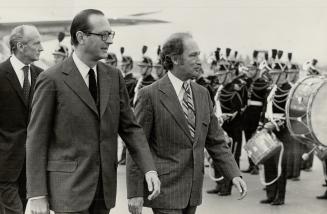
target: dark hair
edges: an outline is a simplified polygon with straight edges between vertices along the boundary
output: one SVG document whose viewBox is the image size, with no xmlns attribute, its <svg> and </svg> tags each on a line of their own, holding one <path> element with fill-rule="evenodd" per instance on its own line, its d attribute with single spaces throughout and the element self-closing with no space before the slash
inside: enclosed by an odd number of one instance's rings
<svg viewBox="0 0 327 214">
<path fill-rule="evenodd" d="M 162 48 L 162 50 L 160 56 L 162 63 L 164 69 L 167 70 L 167 71 L 172 69 L 173 67 L 173 63 L 172 58 L 176 56 L 180 56 L 183 54 L 184 50 L 184 40 L 187 38 L 192 38 L 192 35 L 188 33 L 176 33 L 172 35 L 168 38 L 168 39 L 164 44 Z"/>
<path fill-rule="evenodd" d="M 87 32 L 91 30 L 91 26 L 89 24 L 89 19 L 88 21 L 89 16 L 94 14 L 99 15 L 103 15 L 104 17 L 104 13 L 102 11 L 94 9 L 85 9 L 87 10 L 83 10 L 76 15 L 73 20 L 71 26 L 70 30 L 71 38 L 71 42 L 73 46 L 77 46 L 78 45 L 78 41 L 76 35 L 76 34 L 78 31 Z"/>
</svg>

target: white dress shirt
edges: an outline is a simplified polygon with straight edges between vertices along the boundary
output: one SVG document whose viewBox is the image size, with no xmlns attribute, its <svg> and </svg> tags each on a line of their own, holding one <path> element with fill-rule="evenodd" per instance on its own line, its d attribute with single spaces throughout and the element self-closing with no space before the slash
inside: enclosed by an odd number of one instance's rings
<svg viewBox="0 0 327 214">
<path fill-rule="evenodd" d="M 171 82 L 173 86 L 180 103 L 182 106 L 183 98 L 185 91 L 182 86 L 183 86 L 183 81 L 178 78 L 169 71 L 168 73 L 168 77 Z M 191 85 L 190 88 L 191 97 L 193 97 L 192 92 Z M 187 80 L 189 84 L 190 84 L 190 80 Z"/>
<path fill-rule="evenodd" d="M 27 65 L 22 62 L 14 55 L 13 54 L 10 58 L 10 62 L 15 72 L 21 86 L 23 89 L 24 77 L 24 71 L 22 70 L 24 66 L 26 66 Z M 29 66 L 29 70 L 28 75 L 29 82 L 31 85 L 31 78 L 30 65 L 28 65 L 27 66 Z"/>
<path fill-rule="evenodd" d="M 83 62 L 79 59 L 75 52 L 72 55 L 73 60 L 83 79 L 87 87 L 89 87 L 89 73 L 88 73 L 91 68 L 89 67 Z M 95 65 L 92 69 L 94 70 L 95 74 L 95 79 L 97 83 L 97 66 Z"/>
</svg>

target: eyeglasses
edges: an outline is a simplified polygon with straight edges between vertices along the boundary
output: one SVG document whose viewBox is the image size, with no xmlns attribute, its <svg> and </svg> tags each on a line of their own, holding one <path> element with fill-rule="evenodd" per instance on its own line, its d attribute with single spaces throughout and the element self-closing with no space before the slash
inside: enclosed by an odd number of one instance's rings
<svg viewBox="0 0 327 214">
<path fill-rule="evenodd" d="M 103 41 L 107 41 L 109 39 L 107 38 L 113 39 L 115 35 L 115 32 L 113 31 L 105 31 L 107 32 L 99 33 L 85 32 L 85 34 L 91 35 L 95 35 L 101 37 L 101 38 Z"/>
</svg>

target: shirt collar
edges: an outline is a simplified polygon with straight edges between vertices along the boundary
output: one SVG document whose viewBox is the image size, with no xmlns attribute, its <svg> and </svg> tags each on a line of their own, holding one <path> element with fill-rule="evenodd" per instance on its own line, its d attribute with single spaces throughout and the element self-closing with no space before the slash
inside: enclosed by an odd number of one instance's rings
<svg viewBox="0 0 327 214">
<path fill-rule="evenodd" d="M 22 62 L 13 54 L 10 58 L 10 61 L 13 67 L 13 68 L 15 71 L 22 70 L 23 67 L 27 65 Z M 29 66 L 28 64 L 27 66 Z"/>
<path fill-rule="evenodd" d="M 168 76 L 174 88 L 177 95 L 179 94 L 181 90 L 183 85 L 183 81 L 178 78 L 173 74 L 169 71 L 168 72 Z"/>
<path fill-rule="evenodd" d="M 83 62 L 79 59 L 75 52 L 72 55 L 73 60 L 77 68 L 81 74 L 84 79 L 87 77 L 88 77 L 88 73 L 91 68 L 88 66 Z M 96 71 L 96 65 L 91 69 L 93 69 L 96 74 L 97 69 Z"/>
</svg>

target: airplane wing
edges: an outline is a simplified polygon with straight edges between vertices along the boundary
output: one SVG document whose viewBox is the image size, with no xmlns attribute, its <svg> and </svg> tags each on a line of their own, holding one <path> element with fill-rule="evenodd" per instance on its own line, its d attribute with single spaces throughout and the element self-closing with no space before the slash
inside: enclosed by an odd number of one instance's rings
<svg viewBox="0 0 327 214">
<path fill-rule="evenodd" d="M 34 21 L 20 22 L 16 22 L 0 23 L 0 37 L 3 36 L 8 35 L 13 28 L 19 25 L 25 24 L 28 25 L 33 25 L 37 27 L 39 31 L 42 35 L 57 35 L 59 31 L 60 32 L 66 32 L 66 34 L 68 34 L 72 20 L 58 20 L 54 21 Z M 157 24 L 161 24 L 168 23 L 170 22 L 162 20 L 154 19 L 150 19 L 130 18 L 110 18 L 108 19 L 112 26 L 130 26 L 134 25 Z"/>
</svg>

